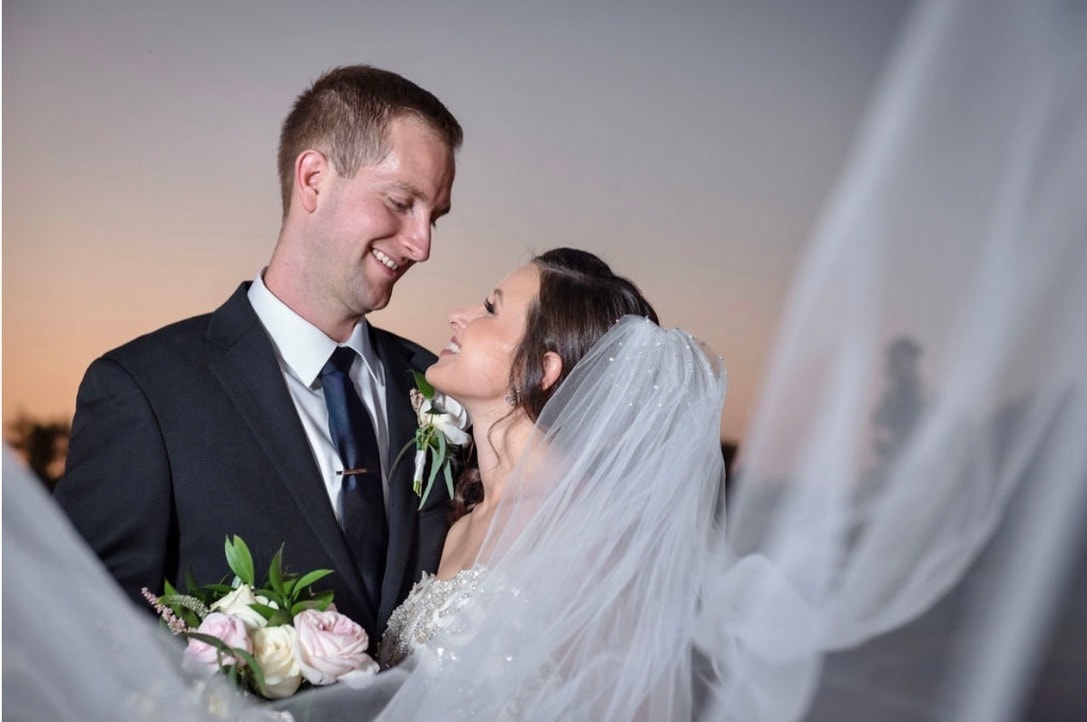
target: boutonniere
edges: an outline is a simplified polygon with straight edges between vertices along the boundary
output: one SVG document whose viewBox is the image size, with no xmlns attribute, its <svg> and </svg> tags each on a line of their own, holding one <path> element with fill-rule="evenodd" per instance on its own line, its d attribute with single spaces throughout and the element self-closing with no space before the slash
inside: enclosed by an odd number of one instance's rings
<svg viewBox="0 0 1087 722">
<path fill-rule="evenodd" d="M 408 450 L 415 448 L 415 466 L 413 478 L 413 490 L 420 498 L 420 509 L 424 505 L 439 474 L 443 475 L 450 497 L 454 494 L 450 452 L 450 447 L 463 447 L 471 440 L 466 430 L 470 423 L 465 409 L 456 401 L 437 392 L 421 372 L 412 370 L 416 388 L 411 390 L 411 400 L 418 419 L 418 427 L 413 440 L 408 442 L 399 453 L 393 463 L 390 477 Z M 430 461 L 428 473 L 427 468 L 428 456 Z"/>
</svg>

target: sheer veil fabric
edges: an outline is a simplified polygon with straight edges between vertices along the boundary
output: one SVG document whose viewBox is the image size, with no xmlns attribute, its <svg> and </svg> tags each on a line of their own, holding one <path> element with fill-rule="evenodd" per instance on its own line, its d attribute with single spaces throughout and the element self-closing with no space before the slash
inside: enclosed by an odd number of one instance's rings
<svg viewBox="0 0 1087 722">
<path fill-rule="evenodd" d="M 1082 566 L 1075 565 L 1087 495 L 1087 139 L 1087 7 L 1082 2 L 929 2 L 917 8 L 860 134 L 853 157 L 800 266 L 729 509 L 728 542 L 738 562 L 704 591 L 707 614 L 698 642 L 723 670 L 723 684 L 715 689 L 713 719 L 796 719 L 813 705 L 812 718 L 1012 720 L 1025 713 L 1055 611 Z M 1085 627 L 1081 621 L 1061 631 L 1070 635 L 1058 674 L 1078 679 L 1080 692 L 1063 698 L 1084 705 Z M 854 647 L 917 617 L 951 590 L 956 597 L 883 646 L 866 646 L 823 664 L 825 653 Z"/>
<path fill-rule="evenodd" d="M 756 417 L 725 501 L 718 421 L 726 384 L 723 362 L 684 331 L 661 329 L 643 319 L 624 318 L 595 346 L 544 410 L 534 442 L 507 488 L 478 563 L 487 570 L 471 602 L 432 646 L 367 690 L 321 689 L 287 703 L 295 719 L 741 720 L 860 719 L 1016 720 L 1027 714 L 1054 625 L 1083 566 L 1081 523 L 1087 509 L 1087 120 L 1087 5 L 1069 0 L 933 0 L 917 6 L 857 140 L 853 155 L 797 272 Z M 201 715 L 149 626 L 141 626 L 46 500 L 9 483 L 14 468 L 4 461 L 5 702 L 39 719 L 198 719 Z M 54 713 L 51 693 L 34 676 L 75 689 L 83 715 Z M 62 584 L 98 598 L 94 605 L 30 588 Z M 1085 642 L 1062 657 L 1083 688 Z M 80 623 L 30 624 L 46 612 L 79 616 Z M 1065 639 L 1085 641 L 1083 621 L 1063 631 Z M 125 646 L 96 630 L 125 629 Z M 143 705 L 110 715 L 134 694 Z M 14 667 L 12 639 L 26 668 Z"/>
<path fill-rule="evenodd" d="M 157 628 L 151 618 L 133 607 L 31 473 L 4 446 L 3 453 L 3 608 L 4 614 L 3 653 L 4 719 L 100 722 L 119 720 L 173 720 L 192 722 L 208 719 L 208 711 L 182 676 L 179 663 L 182 648 Z M 222 711 L 234 718 L 241 714 L 231 695 L 223 695 Z"/>
<path fill-rule="evenodd" d="M 724 473 L 719 444 L 720 411 L 726 389 L 723 363 L 682 330 L 663 330 L 646 319 L 628 317 L 619 322 L 578 365 L 541 414 L 538 434 L 507 486 L 478 563 L 487 569 L 470 604 L 420 661 L 421 674 L 412 675 L 382 717 L 389 719 L 688 719 L 693 712 L 691 639 L 699 609 L 699 588 L 714 552 L 723 546 L 722 530 L 714 514 L 723 493 Z"/>
</svg>

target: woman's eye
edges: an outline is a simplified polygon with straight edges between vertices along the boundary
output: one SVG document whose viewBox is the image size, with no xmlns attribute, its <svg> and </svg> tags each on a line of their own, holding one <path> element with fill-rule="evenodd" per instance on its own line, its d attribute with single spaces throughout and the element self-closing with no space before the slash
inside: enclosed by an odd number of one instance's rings
<svg viewBox="0 0 1087 722">
<path fill-rule="evenodd" d="M 495 310 L 494 304 L 488 299 L 485 299 L 483 303 L 484 309 L 490 314 L 494 314 Z"/>
</svg>

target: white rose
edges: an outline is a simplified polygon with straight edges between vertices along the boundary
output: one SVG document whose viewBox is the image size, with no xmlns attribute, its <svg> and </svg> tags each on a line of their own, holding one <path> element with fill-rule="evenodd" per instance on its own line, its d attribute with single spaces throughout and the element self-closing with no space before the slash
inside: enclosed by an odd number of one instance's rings
<svg viewBox="0 0 1087 722">
<path fill-rule="evenodd" d="M 275 604 L 263 596 L 255 595 L 250 586 L 243 584 L 211 605 L 210 609 L 232 615 L 241 619 L 250 630 L 267 626 L 267 620 L 258 612 L 251 607 L 252 604 L 257 603 L 275 608 Z"/>
<path fill-rule="evenodd" d="M 288 625 L 260 628 L 253 632 L 253 654 L 263 673 L 266 691 L 272 699 L 285 698 L 295 693 L 302 681 L 302 674 L 296 659 L 295 649 L 297 637 L 297 629 Z"/>
<path fill-rule="evenodd" d="M 469 418 L 467 412 L 461 404 L 454 399 L 443 395 L 436 392 L 434 402 L 424 399 L 419 409 L 418 418 L 420 426 L 432 425 L 444 434 L 449 444 L 457 446 L 464 446 L 471 439 L 465 430 L 469 424 Z M 441 409 L 443 413 L 430 413 L 435 408 Z"/>
</svg>

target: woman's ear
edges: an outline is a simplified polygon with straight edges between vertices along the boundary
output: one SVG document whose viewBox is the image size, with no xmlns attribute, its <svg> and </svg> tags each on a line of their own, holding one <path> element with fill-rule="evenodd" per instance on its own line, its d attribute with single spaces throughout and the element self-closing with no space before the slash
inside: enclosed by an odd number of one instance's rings
<svg viewBox="0 0 1087 722">
<path fill-rule="evenodd" d="M 549 351 L 544 353 L 542 366 L 543 368 L 543 376 L 541 380 L 541 388 L 545 390 L 549 389 L 557 382 L 563 371 L 563 363 L 561 357 L 555 352 Z"/>
</svg>

